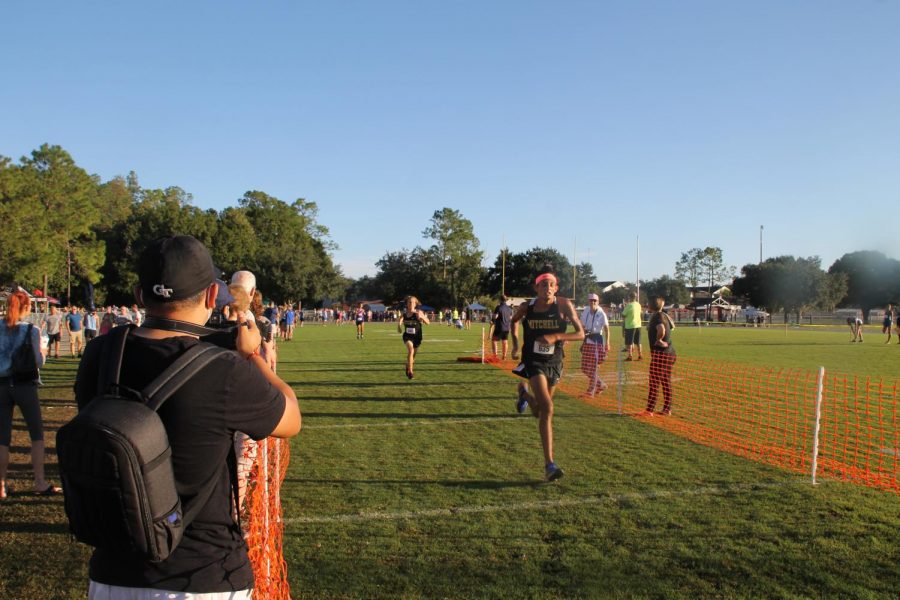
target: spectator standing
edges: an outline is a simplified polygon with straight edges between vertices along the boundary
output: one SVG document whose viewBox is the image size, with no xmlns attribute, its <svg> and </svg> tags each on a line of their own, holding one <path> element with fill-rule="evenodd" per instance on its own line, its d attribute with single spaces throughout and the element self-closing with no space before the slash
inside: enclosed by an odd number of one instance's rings
<svg viewBox="0 0 900 600">
<path fill-rule="evenodd" d="M 258 351 L 260 336 L 253 320 L 245 327 L 237 327 L 236 351 L 222 354 L 201 370 L 158 410 L 168 434 L 177 486 L 189 497 L 202 488 L 205 482 L 215 477 L 215 487 L 169 558 L 153 564 L 136 555 L 96 548 L 90 559 L 90 599 L 171 597 L 249 599 L 254 583 L 245 540 L 233 516 L 231 459 L 234 433 L 240 430 L 254 439 L 294 436 L 300 429 L 301 419 L 296 397 L 290 387 L 269 369 Z M 138 260 L 139 284 L 136 293 L 148 311 L 144 326 L 132 330 L 127 337 L 121 371 L 121 385 L 141 390 L 187 350 L 202 342 L 188 330 L 205 324 L 217 300 L 216 276 L 208 250 L 192 236 L 159 238 L 149 245 Z M 87 347 L 76 378 L 75 397 L 81 409 L 96 395 L 104 346 L 111 336 L 100 336 Z"/>
<path fill-rule="evenodd" d="M 509 305 L 507 296 L 501 295 L 499 304 L 492 313 L 491 338 L 491 347 L 493 356 L 497 356 L 497 343 L 500 342 L 502 346 L 502 360 L 506 360 L 508 349 L 508 340 L 510 329 L 510 322 L 513 311 Z"/>
<path fill-rule="evenodd" d="M 891 340 L 893 324 L 894 318 L 895 320 L 894 308 L 892 304 L 888 304 L 885 310 L 882 327 L 882 333 L 887 333 L 887 338 L 884 344 L 890 344 Z"/>
<path fill-rule="evenodd" d="M 96 337 L 98 333 L 99 321 L 96 310 L 95 308 L 91 308 L 89 311 L 85 310 L 84 321 L 84 342 L 87 343 Z"/>
<path fill-rule="evenodd" d="M 240 287 L 247 293 L 250 299 L 250 307 L 246 318 L 255 320 L 262 339 L 260 352 L 273 371 L 275 370 L 276 361 L 275 338 L 275 328 L 273 320 L 264 316 L 262 300 L 262 295 L 256 287 L 256 277 L 250 270 L 241 270 L 232 274 L 231 285 Z M 277 309 L 274 314 L 277 320 Z"/>
<path fill-rule="evenodd" d="M 128 308 L 124 306 L 119 307 L 118 313 L 114 320 L 114 326 L 132 325 L 134 322 L 133 318 Z"/>
<path fill-rule="evenodd" d="M 630 361 L 633 360 L 634 349 L 637 348 L 637 360 L 643 360 L 641 342 L 642 308 L 634 292 L 629 292 L 627 296 L 627 303 L 622 312 L 623 322 L 625 350 L 628 354 L 626 360 Z"/>
<path fill-rule="evenodd" d="M 115 325 L 115 319 L 116 317 L 111 306 L 107 306 L 103 315 L 100 321 L 99 330 L 99 334 L 102 335 L 107 334 Z"/>
<path fill-rule="evenodd" d="M 285 340 L 290 342 L 293 338 L 294 329 L 295 325 L 295 317 L 296 315 L 293 309 L 293 304 L 288 305 L 288 306 L 284 316 L 285 320 Z"/>
<path fill-rule="evenodd" d="M 581 349 L 581 369 L 588 379 L 589 384 L 585 395 L 592 397 L 598 392 L 602 392 L 608 387 L 598 375 L 598 367 L 605 359 L 609 351 L 609 340 L 610 334 L 608 317 L 600 305 L 600 299 L 598 294 L 592 293 L 588 295 L 589 306 L 584 309 L 580 317 L 585 333 L 585 339 Z"/>
<path fill-rule="evenodd" d="M 250 309 L 256 319 L 258 328 L 261 336 L 261 344 L 260 351 L 264 359 L 268 363 L 270 368 L 275 372 L 276 366 L 275 327 L 273 323 L 265 317 L 263 308 L 262 295 L 259 290 L 254 289 L 253 298 Z"/>
<path fill-rule="evenodd" d="M 131 309 L 132 322 L 139 328 L 143 323 L 143 314 L 141 310 L 137 304 L 134 304 Z"/>
<path fill-rule="evenodd" d="M 672 379 L 673 367 L 676 361 L 676 352 L 671 340 L 671 334 L 674 324 L 671 318 L 663 310 L 665 302 L 664 298 L 656 297 L 652 305 L 652 309 L 648 324 L 648 341 L 651 353 L 651 361 L 649 369 L 649 385 L 647 406 L 644 415 L 653 416 L 659 390 L 662 389 L 664 401 L 662 415 L 667 416 L 671 414 L 673 398 Z"/>
<path fill-rule="evenodd" d="M 49 314 L 45 320 L 45 325 L 49 340 L 48 356 L 53 353 L 54 358 L 59 358 L 59 352 L 61 337 L 62 316 L 56 306 L 50 305 Z"/>
<path fill-rule="evenodd" d="M 900 311 L 895 311 L 894 326 L 897 336 L 898 342 L 896 343 L 900 344 Z"/>
<path fill-rule="evenodd" d="M 82 355 L 84 347 L 84 337 L 83 316 L 80 312 L 78 307 L 72 306 L 65 318 L 65 326 L 68 334 L 71 356 L 76 357 L 76 347 L 79 358 Z"/>
<path fill-rule="evenodd" d="M 6 500 L 13 491 L 7 480 L 14 406 L 18 406 L 26 423 L 31 441 L 31 457 L 34 491 L 43 495 L 59 494 L 62 489 L 47 482 L 45 478 L 44 461 L 44 436 L 41 412 L 37 391 L 38 369 L 43 366 L 48 349 L 42 346 L 40 330 L 25 322 L 31 311 L 30 298 L 23 292 L 17 291 L 8 296 L 6 317 L 0 322 L 0 500 Z M 29 329 L 36 370 L 33 375 L 22 375 L 13 373 L 13 358 L 28 341 Z"/>
</svg>

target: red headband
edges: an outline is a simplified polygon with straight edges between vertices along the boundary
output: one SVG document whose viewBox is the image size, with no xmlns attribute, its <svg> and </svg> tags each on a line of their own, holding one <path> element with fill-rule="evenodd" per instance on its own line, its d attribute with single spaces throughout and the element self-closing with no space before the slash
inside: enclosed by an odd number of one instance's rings
<svg viewBox="0 0 900 600">
<path fill-rule="evenodd" d="M 543 280 L 548 279 L 553 279 L 554 282 L 557 282 L 557 279 L 555 275 L 551 273 L 545 273 L 538 276 L 535 281 L 535 285 L 540 284 Z"/>
</svg>

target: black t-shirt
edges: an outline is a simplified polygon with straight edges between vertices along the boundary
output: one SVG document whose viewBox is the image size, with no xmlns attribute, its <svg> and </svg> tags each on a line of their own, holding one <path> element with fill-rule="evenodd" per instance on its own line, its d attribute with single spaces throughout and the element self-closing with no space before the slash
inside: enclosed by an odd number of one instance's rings
<svg viewBox="0 0 900 600">
<path fill-rule="evenodd" d="M 150 563 L 135 556 L 95 549 L 90 562 L 89 576 L 92 580 L 110 585 L 151 588 L 198 593 L 236 591 L 253 587 L 253 577 L 240 527 L 233 521 L 230 471 L 226 462 L 232 445 L 234 432 L 240 430 L 254 439 L 266 438 L 274 429 L 284 413 L 285 401 L 283 394 L 270 384 L 254 364 L 233 353 L 227 353 L 209 364 L 161 407 L 159 413 L 168 433 L 178 490 L 184 500 L 196 495 L 216 469 L 220 475 L 209 500 L 186 530 L 183 539 L 170 557 L 159 563 Z M 121 384 L 140 390 L 198 340 L 190 337 L 174 337 L 157 341 L 132 335 L 128 339 L 123 360 Z M 97 395 L 100 351 L 108 336 L 102 336 L 88 343 L 74 385 L 79 409 Z"/>
<path fill-rule="evenodd" d="M 671 342 L 671 337 L 672 323 L 671 319 L 667 314 L 660 312 L 656 312 L 651 315 L 647 325 L 650 349 L 654 352 L 661 352 L 667 354 L 676 354 L 674 346 Z M 659 324 L 664 325 L 665 333 L 662 338 L 658 338 L 657 328 Z M 666 348 L 662 348 L 655 346 L 659 339 L 669 344 Z"/>
<path fill-rule="evenodd" d="M 502 303 L 493 311 L 493 320 L 495 327 L 495 331 L 500 332 L 509 332 L 510 328 L 511 318 L 513 311 L 509 305 Z"/>
</svg>

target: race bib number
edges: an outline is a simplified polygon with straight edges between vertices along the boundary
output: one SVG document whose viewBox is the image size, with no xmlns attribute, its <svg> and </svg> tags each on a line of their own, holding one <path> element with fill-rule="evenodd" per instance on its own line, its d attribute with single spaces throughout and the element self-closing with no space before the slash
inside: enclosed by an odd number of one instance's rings
<svg viewBox="0 0 900 600">
<path fill-rule="evenodd" d="M 554 354 L 555 348 L 555 344 L 546 344 L 536 341 L 534 344 L 534 348 L 533 350 L 535 354 L 548 355 Z"/>
<path fill-rule="evenodd" d="M 406 333 L 410 335 L 415 335 L 416 333 L 416 328 L 414 327 L 407 327 L 406 329 Z"/>
</svg>

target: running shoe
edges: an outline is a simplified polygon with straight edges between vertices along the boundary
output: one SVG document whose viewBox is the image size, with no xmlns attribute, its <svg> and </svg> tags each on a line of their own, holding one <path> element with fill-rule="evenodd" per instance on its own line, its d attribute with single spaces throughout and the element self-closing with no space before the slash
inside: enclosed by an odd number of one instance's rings
<svg viewBox="0 0 900 600">
<path fill-rule="evenodd" d="M 528 406 L 528 401 L 526 396 L 527 388 L 524 382 L 519 382 L 517 386 L 517 397 L 516 408 L 517 412 L 521 414 L 525 412 L 525 411 Z"/>
<path fill-rule="evenodd" d="M 546 479 L 548 482 L 552 482 L 558 480 L 564 476 L 563 470 L 557 466 L 554 462 L 552 462 L 545 466 Z"/>
</svg>

